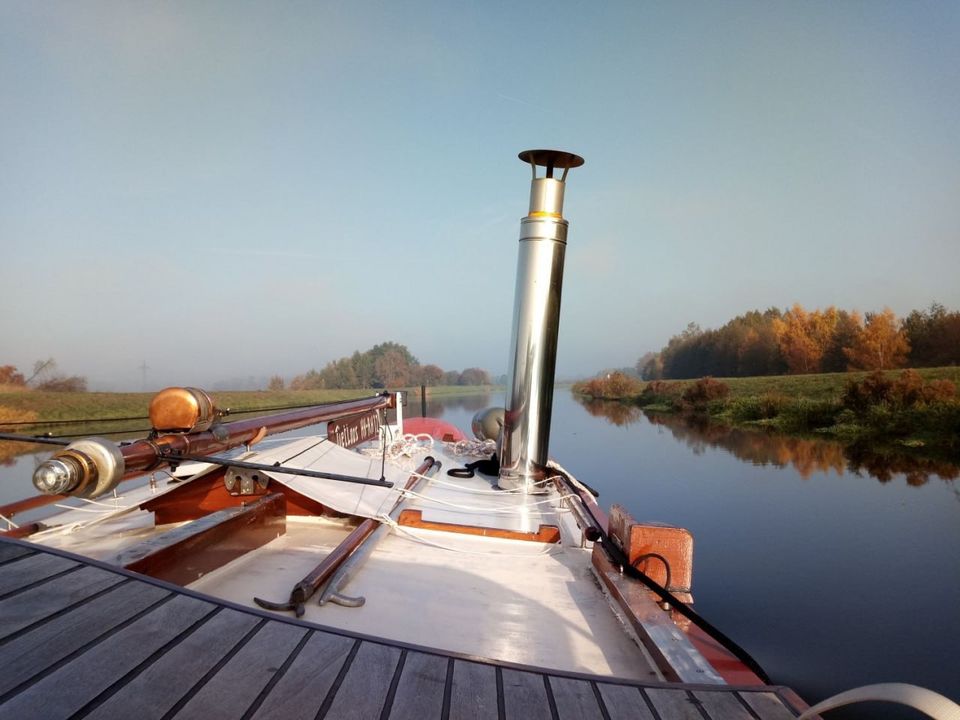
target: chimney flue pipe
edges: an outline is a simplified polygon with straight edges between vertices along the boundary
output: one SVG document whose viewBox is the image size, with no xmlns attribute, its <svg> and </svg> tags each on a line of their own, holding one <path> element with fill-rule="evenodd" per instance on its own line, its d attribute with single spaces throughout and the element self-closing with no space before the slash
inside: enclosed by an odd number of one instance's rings
<svg viewBox="0 0 960 720">
<path fill-rule="evenodd" d="M 529 150 L 519 154 L 519 158 L 531 165 L 533 174 L 528 215 L 521 222 L 506 407 L 500 456 L 499 486 L 506 490 L 537 491 L 536 483 L 545 477 L 552 407 L 564 259 L 568 223 L 562 216 L 565 182 L 569 169 L 581 166 L 585 160 L 574 154 L 553 150 Z M 537 166 L 546 168 L 545 176 L 537 178 Z M 559 179 L 554 177 L 556 169 L 564 171 Z"/>
</svg>

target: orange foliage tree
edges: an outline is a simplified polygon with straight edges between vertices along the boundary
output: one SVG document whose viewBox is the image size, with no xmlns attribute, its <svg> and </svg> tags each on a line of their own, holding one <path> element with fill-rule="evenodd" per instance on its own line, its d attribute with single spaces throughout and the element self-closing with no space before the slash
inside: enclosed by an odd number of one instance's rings
<svg viewBox="0 0 960 720">
<path fill-rule="evenodd" d="M 910 346 L 905 333 L 900 327 L 896 317 L 892 310 L 886 308 L 880 313 L 866 313 L 864 326 L 857 334 L 851 347 L 844 350 L 849 363 L 849 369 L 882 370 L 901 367 L 905 365 Z"/>
<path fill-rule="evenodd" d="M 23 386 L 25 383 L 25 377 L 19 372 L 15 366 L 11 365 L 5 365 L 0 367 L 0 385 L 8 385 Z"/>
<path fill-rule="evenodd" d="M 821 368 L 821 361 L 831 342 L 838 320 L 839 314 L 836 308 L 832 306 L 823 311 L 817 310 L 808 313 L 799 303 L 795 303 L 791 309 L 785 312 L 781 318 L 774 318 L 773 324 L 781 354 L 787 364 L 790 373 L 794 374 L 818 372 Z"/>
</svg>

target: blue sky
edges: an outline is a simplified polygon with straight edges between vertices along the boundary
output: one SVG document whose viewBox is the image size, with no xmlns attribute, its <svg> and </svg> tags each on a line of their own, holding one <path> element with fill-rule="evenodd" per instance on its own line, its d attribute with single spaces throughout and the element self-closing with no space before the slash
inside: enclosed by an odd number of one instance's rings
<svg viewBox="0 0 960 720">
<path fill-rule="evenodd" d="M 0 362 L 29 367 L 37 358 L 55 357 L 64 372 L 87 375 L 93 388 L 140 389 L 140 364 L 147 359 L 151 384 L 211 384 L 225 378 L 299 373 L 387 339 L 403 343 L 423 361 L 458 369 L 472 365 L 506 371 L 519 220 L 526 210 L 529 172 L 515 154 L 527 148 L 554 147 L 584 155 L 587 164 L 568 178 L 566 215 L 570 221 L 558 374 L 565 377 L 631 363 L 693 321 L 709 328 L 749 309 L 793 304 L 907 312 L 935 301 L 960 309 L 960 5 L 954 2 L 466 3 L 8 2 L 0 5 Z"/>
</svg>

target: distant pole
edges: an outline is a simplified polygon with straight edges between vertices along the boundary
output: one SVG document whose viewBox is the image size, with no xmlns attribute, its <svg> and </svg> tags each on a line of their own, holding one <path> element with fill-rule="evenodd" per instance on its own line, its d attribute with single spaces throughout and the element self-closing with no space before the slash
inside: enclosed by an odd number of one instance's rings
<svg viewBox="0 0 960 720">
<path fill-rule="evenodd" d="M 426 401 L 426 386 L 421 384 L 420 388 L 421 394 L 421 416 L 426 418 L 426 412 L 427 408 Z"/>
<path fill-rule="evenodd" d="M 147 372 L 149 368 L 145 360 L 140 367 L 142 374 L 142 391 L 146 392 L 147 386 Z"/>
</svg>

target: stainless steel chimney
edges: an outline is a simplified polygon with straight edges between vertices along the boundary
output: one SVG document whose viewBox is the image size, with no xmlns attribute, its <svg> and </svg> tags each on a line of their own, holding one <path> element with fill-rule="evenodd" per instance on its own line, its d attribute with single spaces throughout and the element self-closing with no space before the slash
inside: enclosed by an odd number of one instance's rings
<svg viewBox="0 0 960 720">
<path fill-rule="evenodd" d="M 500 457 L 499 486 L 507 490 L 537 491 L 536 483 L 544 478 L 551 419 L 564 259 L 568 223 L 562 216 L 565 182 L 569 169 L 581 166 L 585 160 L 574 154 L 553 150 L 529 150 L 519 154 L 519 158 L 531 165 L 533 174 L 528 215 L 521 220 L 511 350 L 509 360 L 509 381 Z M 537 166 L 546 168 L 545 177 L 537 178 Z M 554 172 L 563 169 L 562 177 L 555 179 Z"/>
</svg>

